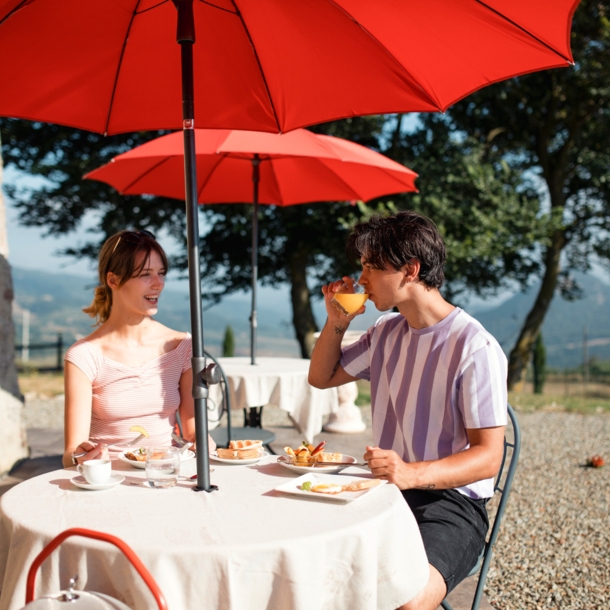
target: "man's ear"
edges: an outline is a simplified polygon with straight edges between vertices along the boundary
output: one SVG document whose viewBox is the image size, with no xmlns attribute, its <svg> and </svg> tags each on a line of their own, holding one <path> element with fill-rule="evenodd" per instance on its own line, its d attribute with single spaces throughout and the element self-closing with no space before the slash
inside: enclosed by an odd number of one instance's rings
<svg viewBox="0 0 610 610">
<path fill-rule="evenodd" d="M 403 271 L 406 283 L 410 283 L 418 279 L 421 265 L 418 260 L 414 259 L 408 263 L 403 266 Z"/>
</svg>

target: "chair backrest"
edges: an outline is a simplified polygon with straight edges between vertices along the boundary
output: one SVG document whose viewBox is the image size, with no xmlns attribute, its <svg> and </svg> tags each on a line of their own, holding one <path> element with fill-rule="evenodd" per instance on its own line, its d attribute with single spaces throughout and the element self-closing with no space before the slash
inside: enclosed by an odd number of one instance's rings
<svg viewBox="0 0 610 610">
<path fill-rule="evenodd" d="M 508 413 L 512 425 L 513 439 L 510 443 L 505 433 L 504 448 L 502 462 L 495 482 L 494 491 L 501 494 L 496 514 L 492 524 L 491 531 L 483 553 L 483 560 L 473 603 L 472 610 L 478 609 L 483 593 L 485 581 L 493 553 L 493 548 L 495 544 L 512 485 L 520 451 L 521 441 L 520 428 L 514 411 L 509 403 L 507 407 Z"/>
</svg>

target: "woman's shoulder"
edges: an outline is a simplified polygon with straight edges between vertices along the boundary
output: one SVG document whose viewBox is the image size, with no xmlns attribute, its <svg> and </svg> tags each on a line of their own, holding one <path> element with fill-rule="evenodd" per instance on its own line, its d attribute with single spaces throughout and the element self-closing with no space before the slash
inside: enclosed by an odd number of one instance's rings
<svg viewBox="0 0 610 610">
<path fill-rule="evenodd" d="M 189 332 L 175 330 L 157 323 L 159 325 L 155 329 L 161 343 L 170 348 L 164 351 L 169 352 L 186 350 L 190 351 L 192 348 L 192 338 Z"/>
</svg>

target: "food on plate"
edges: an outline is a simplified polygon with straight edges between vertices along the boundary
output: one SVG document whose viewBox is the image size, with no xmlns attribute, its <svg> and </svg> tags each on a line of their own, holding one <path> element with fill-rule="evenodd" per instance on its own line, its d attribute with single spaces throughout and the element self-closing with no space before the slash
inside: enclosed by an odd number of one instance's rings
<svg viewBox="0 0 610 610">
<path fill-rule="evenodd" d="M 133 425 L 135 426 L 130 427 L 129 431 L 132 432 L 136 432 L 140 434 L 142 434 L 147 438 L 149 438 L 149 434 L 143 427 L 138 425 Z"/>
<path fill-rule="evenodd" d="M 352 482 L 343 486 L 343 491 L 359 491 L 377 486 L 381 484 L 381 479 L 363 479 L 361 480 Z"/>
<path fill-rule="evenodd" d="M 133 461 L 144 462 L 146 461 L 146 450 L 143 446 L 139 448 L 132 451 L 125 452 L 124 456 L 128 459 Z"/>
<path fill-rule="evenodd" d="M 228 449 L 218 448 L 216 450 L 218 457 L 225 459 L 233 459 L 237 460 L 244 459 L 250 459 L 258 457 L 262 448 L 262 440 L 240 440 L 236 441 L 230 441 Z"/>
<path fill-rule="evenodd" d="M 317 493 L 332 494 L 338 494 L 344 491 L 342 485 L 334 484 L 330 484 L 320 484 L 312 485 L 309 491 Z"/>
<path fill-rule="evenodd" d="M 233 440 L 229 442 L 229 449 L 238 450 L 249 449 L 262 448 L 262 440 Z"/>
<path fill-rule="evenodd" d="M 304 440 L 302 445 L 294 449 L 290 447 L 283 448 L 293 464 L 299 466 L 310 466 L 315 463 L 326 462 L 341 462 L 343 458 L 342 453 L 327 453 L 323 451 L 327 441 L 323 441 L 315 447 Z"/>
<path fill-rule="evenodd" d="M 309 481 L 304 482 L 301 486 L 300 489 L 304 491 L 308 491 L 316 493 L 332 494 L 333 495 L 348 491 L 350 492 L 361 491 L 367 489 L 372 488 L 381 484 L 381 479 L 363 479 L 358 481 L 354 481 L 345 485 L 341 485 L 334 483 L 327 483 L 313 484 Z"/>
</svg>

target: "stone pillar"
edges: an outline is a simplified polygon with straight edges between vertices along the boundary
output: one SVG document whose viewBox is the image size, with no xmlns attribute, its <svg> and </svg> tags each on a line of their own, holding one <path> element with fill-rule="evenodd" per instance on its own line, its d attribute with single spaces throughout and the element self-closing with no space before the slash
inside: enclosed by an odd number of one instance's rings
<svg viewBox="0 0 610 610">
<path fill-rule="evenodd" d="M 27 456 L 28 452 L 23 423 L 23 401 L 19 391 L 17 373 L 14 358 L 15 335 L 12 314 L 13 290 L 10 266 L 8 262 L 8 241 L 5 210 L 1 187 L 2 181 L 2 168 L 1 145 L 0 140 L 0 475 L 8 471 L 17 460 Z"/>
<path fill-rule="evenodd" d="M 338 395 L 339 407 L 336 413 L 331 414 L 327 423 L 323 428 L 324 431 L 335 433 L 361 433 L 366 429 L 366 425 L 362 419 L 361 411 L 355 404 L 358 394 L 358 388 L 356 382 L 351 382 L 338 387 Z M 347 331 L 344 335 L 342 340 L 341 347 L 345 347 L 355 342 L 360 338 L 364 331 Z M 320 333 L 315 333 L 316 339 Z"/>
</svg>

